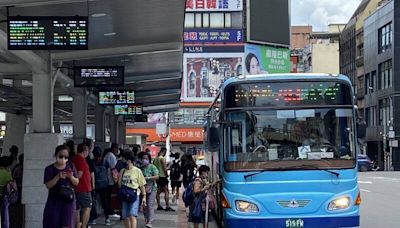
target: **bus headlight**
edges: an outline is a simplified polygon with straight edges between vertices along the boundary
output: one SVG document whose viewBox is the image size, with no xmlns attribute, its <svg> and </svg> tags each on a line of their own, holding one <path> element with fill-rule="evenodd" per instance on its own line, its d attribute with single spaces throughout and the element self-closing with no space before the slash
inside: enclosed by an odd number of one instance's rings
<svg viewBox="0 0 400 228">
<path fill-rule="evenodd" d="M 248 213 L 258 213 L 259 211 L 259 210 L 256 204 L 245 201 L 238 200 L 234 203 L 236 204 L 236 209 L 241 212 Z"/>
<path fill-rule="evenodd" d="M 328 206 L 328 210 L 331 211 L 340 210 L 348 208 L 350 205 L 350 198 L 346 196 L 347 197 L 341 197 L 334 200 L 330 202 Z"/>
</svg>

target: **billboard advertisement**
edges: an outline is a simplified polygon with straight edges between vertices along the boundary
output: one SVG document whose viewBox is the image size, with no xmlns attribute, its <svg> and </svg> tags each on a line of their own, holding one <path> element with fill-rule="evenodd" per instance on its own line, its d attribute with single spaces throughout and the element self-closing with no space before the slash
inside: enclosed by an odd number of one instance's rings
<svg viewBox="0 0 400 228">
<path fill-rule="evenodd" d="M 207 11 L 242 11 L 243 9 L 243 0 L 186 0 L 186 12 Z"/>
<path fill-rule="evenodd" d="M 183 100 L 188 102 L 193 101 L 212 101 L 218 92 L 221 84 L 226 80 L 232 77 L 243 75 L 243 53 L 200 53 L 196 54 L 184 54 L 184 69 Z"/>
<path fill-rule="evenodd" d="M 189 42 L 196 43 L 242 43 L 243 41 L 243 33 L 242 29 L 185 29 L 184 34 L 184 42 L 187 43 L 191 43 Z"/>
<path fill-rule="evenodd" d="M 286 48 L 279 48 L 268 46 L 262 46 L 258 45 L 246 44 L 245 47 L 245 73 L 248 75 L 252 75 L 270 73 L 289 73 L 291 70 L 290 51 Z"/>
</svg>

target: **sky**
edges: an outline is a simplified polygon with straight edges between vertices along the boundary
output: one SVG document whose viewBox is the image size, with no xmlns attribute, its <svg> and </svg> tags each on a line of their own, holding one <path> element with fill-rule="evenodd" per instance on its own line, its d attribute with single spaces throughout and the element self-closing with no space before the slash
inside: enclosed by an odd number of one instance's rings
<svg viewBox="0 0 400 228">
<path fill-rule="evenodd" d="M 291 25 L 312 25 L 314 31 L 319 30 L 326 30 L 328 24 L 335 23 L 347 23 L 349 19 L 352 15 L 358 6 L 361 0 L 291 0 Z"/>
</svg>

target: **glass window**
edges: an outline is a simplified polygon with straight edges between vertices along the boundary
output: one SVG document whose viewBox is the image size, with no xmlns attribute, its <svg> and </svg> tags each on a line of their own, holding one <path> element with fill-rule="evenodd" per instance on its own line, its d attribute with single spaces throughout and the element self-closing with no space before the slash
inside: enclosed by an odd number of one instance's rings
<svg viewBox="0 0 400 228">
<path fill-rule="evenodd" d="M 378 85 L 379 89 L 386 89 L 392 87 L 393 76 L 392 67 L 392 60 L 389 60 L 380 64 L 379 65 L 379 81 Z"/>
<path fill-rule="evenodd" d="M 195 27 L 198 28 L 202 28 L 202 14 L 200 13 L 196 13 L 195 20 Z"/>
<path fill-rule="evenodd" d="M 194 28 L 194 14 L 192 13 L 185 13 L 185 23 L 184 27 L 187 28 Z"/>
<path fill-rule="evenodd" d="M 379 38 L 378 52 L 379 54 L 384 52 L 390 48 L 391 48 L 392 38 L 392 24 L 390 21 L 390 23 L 382 27 L 378 30 L 378 40 Z"/>
<path fill-rule="evenodd" d="M 225 130 L 227 138 L 225 160 L 226 158 L 225 168 L 229 170 L 302 169 L 321 169 L 348 168 L 353 167 L 355 163 L 354 136 L 352 120 L 353 112 L 351 108 L 328 108 L 324 109 L 296 109 L 257 111 L 227 111 L 227 123 Z"/>
<path fill-rule="evenodd" d="M 210 13 L 210 28 L 224 28 L 224 13 Z"/>
<path fill-rule="evenodd" d="M 230 28 L 232 27 L 231 18 L 231 13 L 225 13 L 225 28 Z"/>
<path fill-rule="evenodd" d="M 203 13 L 203 28 L 207 28 L 210 27 L 210 23 L 209 19 L 210 21 L 209 14 L 207 13 Z"/>
<path fill-rule="evenodd" d="M 231 18 L 231 27 L 234 28 L 241 28 L 243 27 L 242 14 L 241 12 L 232 12 L 231 15 L 232 15 Z"/>
</svg>

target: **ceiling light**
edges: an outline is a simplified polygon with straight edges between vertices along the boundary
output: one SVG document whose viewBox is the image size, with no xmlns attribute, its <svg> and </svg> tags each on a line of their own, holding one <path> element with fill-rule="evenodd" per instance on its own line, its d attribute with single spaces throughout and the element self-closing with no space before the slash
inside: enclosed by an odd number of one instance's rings
<svg viewBox="0 0 400 228">
<path fill-rule="evenodd" d="M 93 13 L 95 14 L 90 15 L 95 18 L 102 17 L 106 16 L 108 14 L 104 13 Z"/>
<path fill-rule="evenodd" d="M 105 33 L 104 36 L 113 36 L 117 34 L 114 32 L 110 32 L 112 33 Z"/>
</svg>

